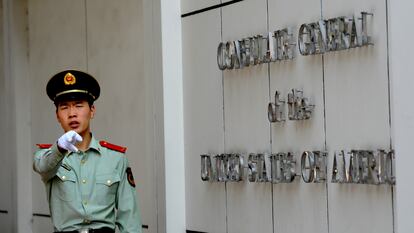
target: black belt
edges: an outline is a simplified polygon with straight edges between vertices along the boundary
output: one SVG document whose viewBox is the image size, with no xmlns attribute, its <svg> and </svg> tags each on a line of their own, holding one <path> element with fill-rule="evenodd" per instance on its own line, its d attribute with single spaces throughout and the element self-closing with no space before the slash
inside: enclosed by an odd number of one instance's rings
<svg viewBox="0 0 414 233">
<path fill-rule="evenodd" d="M 104 228 L 94 229 L 84 229 L 72 231 L 64 231 L 54 232 L 57 233 L 115 233 L 115 230 L 108 227 L 102 227 Z"/>
</svg>

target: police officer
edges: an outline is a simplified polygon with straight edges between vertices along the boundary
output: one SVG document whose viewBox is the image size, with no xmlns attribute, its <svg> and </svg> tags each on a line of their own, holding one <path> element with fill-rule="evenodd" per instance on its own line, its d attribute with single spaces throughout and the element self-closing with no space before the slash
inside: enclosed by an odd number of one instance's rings
<svg viewBox="0 0 414 233">
<path fill-rule="evenodd" d="M 114 232 L 117 225 L 121 233 L 142 233 L 140 215 L 137 203 L 134 179 L 125 154 L 126 148 L 103 141 L 98 142 L 92 134 L 90 128 L 90 121 L 94 117 L 96 109 L 93 103 L 100 96 L 100 88 L 98 82 L 89 74 L 74 70 L 67 70 L 54 75 L 48 82 L 46 90 L 49 98 L 55 103 L 57 119 L 65 133 L 57 139 L 55 144 L 38 144 L 39 149 L 35 154 L 33 166 L 34 170 L 39 173 L 46 187 L 47 197 L 53 224 L 56 232 L 82 232 L 105 233 Z"/>
</svg>

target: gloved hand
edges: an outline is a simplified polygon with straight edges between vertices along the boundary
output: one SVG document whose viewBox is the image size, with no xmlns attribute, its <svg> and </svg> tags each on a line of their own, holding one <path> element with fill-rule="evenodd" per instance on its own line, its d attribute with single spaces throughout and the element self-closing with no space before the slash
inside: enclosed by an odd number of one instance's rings
<svg viewBox="0 0 414 233">
<path fill-rule="evenodd" d="M 57 143 L 60 148 L 73 152 L 78 152 L 78 148 L 75 146 L 78 142 L 82 142 L 83 139 L 82 138 L 79 134 L 72 130 L 70 131 L 69 131 L 64 134 L 59 138 Z"/>
</svg>

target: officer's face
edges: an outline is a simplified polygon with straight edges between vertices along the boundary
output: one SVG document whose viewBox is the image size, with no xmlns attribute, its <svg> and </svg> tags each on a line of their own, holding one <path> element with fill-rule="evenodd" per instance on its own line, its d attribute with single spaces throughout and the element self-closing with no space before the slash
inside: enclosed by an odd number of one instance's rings
<svg viewBox="0 0 414 233">
<path fill-rule="evenodd" d="M 63 101 L 58 104 L 56 113 L 58 122 L 60 123 L 65 132 L 72 130 L 76 131 L 76 132 L 82 136 L 90 131 L 89 125 L 91 120 L 94 116 L 95 112 L 95 108 L 94 105 L 89 105 L 87 101 L 83 100 L 79 100 L 77 101 Z"/>
</svg>

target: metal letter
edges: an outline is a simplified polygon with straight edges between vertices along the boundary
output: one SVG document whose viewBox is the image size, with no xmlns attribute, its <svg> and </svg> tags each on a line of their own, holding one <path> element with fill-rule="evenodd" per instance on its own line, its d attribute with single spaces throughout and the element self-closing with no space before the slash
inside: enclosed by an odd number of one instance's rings
<svg viewBox="0 0 414 233">
<path fill-rule="evenodd" d="M 302 24 L 299 30 L 298 42 L 299 48 L 300 53 L 305 56 L 307 55 L 311 55 L 315 53 L 315 45 L 313 41 L 312 40 L 314 32 L 311 26 L 307 24 Z"/>
<path fill-rule="evenodd" d="M 239 41 L 240 46 L 241 60 L 242 61 L 240 61 L 243 66 L 243 67 L 251 65 L 250 64 L 250 40 L 248 39 L 243 39 Z"/>
<path fill-rule="evenodd" d="M 267 168 L 266 164 L 265 155 L 263 154 L 257 154 L 258 170 L 258 182 L 268 182 L 269 180 L 267 173 Z"/>
<path fill-rule="evenodd" d="M 305 183 L 309 183 L 313 182 L 314 178 L 315 160 L 314 154 L 313 153 L 309 151 L 304 151 L 301 158 L 301 169 L 302 177 Z"/>
<path fill-rule="evenodd" d="M 333 166 L 332 171 L 332 177 L 331 182 L 334 183 L 346 183 L 347 181 L 347 177 L 345 163 L 345 151 L 343 150 L 339 151 L 336 151 L 334 154 Z"/>
<path fill-rule="evenodd" d="M 227 155 L 223 154 L 221 154 L 215 156 L 216 166 L 217 181 L 219 182 L 223 182 L 227 181 L 227 170 L 226 172 L 227 166 Z"/>
<path fill-rule="evenodd" d="M 375 173 L 376 162 L 373 153 L 373 151 L 365 150 L 360 150 L 358 151 L 357 151 L 359 158 L 360 156 L 360 161 L 362 161 L 361 166 L 362 172 L 361 183 L 366 184 L 378 184 L 377 177 Z"/>
<path fill-rule="evenodd" d="M 271 177 L 272 183 L 282 183 L 283 179 L 282 160 L 283 153 L 279 153 L 277 154 L 273 154 L 270 156 L 271 166 Z"/>
<path fill-rule="evenodd" d="M 394 151 L 389 151 L 391 152 L 388 152 L 386 160 L 386 165 L 387 179 L 389 184 L 394 185 L 395 185 L 396 180 L 395 173 L 395 156 Z"/>
<path fill-rule="evenodd" d="M 275 101 L 273 104 L 272 102 L 268 104 L 268 118 L 270 122 L 280 122 L 285 121 L 285 101 L 281 99 L 280 98 L 280 93 L 281 92 L 277 91 L 275 93 Z"/>
<path fill-rule="evenodd" d="M 273 154 L 270 156 L 271 166 L 271 179 L 272 183 L 291 183 L 294 179 L 296 175 L 295 169 L 296 165 L 296 161 L 295 161 L 293 153 L 289 152 L 287 153 L 281 153 Z"/>
<path fill-rule="evenodd" d="M 225 60 L 226 68 L 229 69 L 233 69 L 234 67 L 234 61 L 232 57 L 234 56 L 235 52 L 234 43 L 229 41 L 229 42 L 226 43 L 226 53 Z"/>
<path fill-rule="evenodd" d="M 248 167 L 249 171 L 248 178 L 249 182 L 256 182 L 257 178 L 258 174 L 257 176 L 258 171 L 257 166 L 257 158 L 256 154 L 250 153 L 248 159 Z"/>
<path fill-rule="evenodd" d="M 361 173 L 362 168 L 361 170 L 362 165 L 361 164 L 362 162 L 359 155 L 358 151 L 354 150 L 351 150 L 350 155 L 350 161 L 348 169 L 348 175 L 349 173 L 348 181 L 351 183 L 360 183 L 361 181 L 362 174 Z"/>
<path fill-rule="evenodd" d="M 345 30 L 345 25 L 344 18 L 346 17 L 336 17 L 338 18 L 329 19 L 327 22 L 328 39 L 327 48 L 328 51 L 336 51 L 341 50 L 346 48 L 346 44 L 343 38 L 343 37 Z"/>
<path fill-rule="evenodd" d="M 326 152 L 316 151 L 310 152 L 312 151 L 306 151 L 302 153 L 301 163 L 302 177 L 304 181 L 304 182 L 309 183 L 313 182 L 316 183 L 321 183 L 326 181 L 326 157 L 327 153 Z"/>
<path fill-rule="evenodd" d="M 261 64 L 266 62 L 267 43 L 266 38 L 265 37 L 264 39 L 262 35 L 256 35 L 256 40 L 258 44 L 258 59 L 257 64 Z"/>
<path fill-rule="evenodd" d="M 243 65 L 241 55 L 241 48 L 238 40 L 237 40 L 232 43 L 234 43 L 235 51 L 235 56 L 233 56 L 235 67 L 237 69 L 243 68 Z"/>
<path fill-rule="evenodd" d="M 286 29 L 279 30 L 274 32 L 274 36 L 276 39 L 275 52 L 276 50 L 276 60 L 284 60 L 293 59 L 294 57 L 294 49 L 296 44 L 294 43 L 293 39 L 293 35 L 290 28 L 284 28 Z"/>
<path fill-rule="evenodd" d="M 324 21 L 320 21 L 318 22 L 309 24 L 312 29 L 313 33 L 311 33 L 311 41 L 312 41 L 314 46 L 313 47 L 314 49 L 312 54 L 321 54 L 325 52 L 326 44 L 325 46 L 325 41 L 323 35 L 324 34 L 323 31 L 325 31 L 325 28 L 322 29 L 319 27 L 324 26 L 325 26 Z"/>
<path fill-rule="evenodd" d="M 304 98 L 303 95 L 303 91 L 298 89 L 292 89 L 292 92 L 288 94 L 288 114 L 289 120 L 306 120 L 311 118 L 315 105 L 311 104 L 308 98 Z"/>
<path fill-rule="evenodd" d="M 226 63 L 227 52 L 225 44 L 221 42 L 218 47 L 217 56 L 217 60 L 218 66 L 220 70 L 225 70 L 227 68 Z"/>
<path fill-rule="evenodd" d="M 348 32 L 350 44 L 349 47 L 351 48 L 355 48 L 359 46 L 357 30 L 356 26 L 355 17 L 350 17 L 348 20 Z"/>
<path fill-rule="evenodd" d="M 327 152 L 319 151 L 313 151 L 313 152 L 315 159 L 315 164 L 314 169 L 315 173 L 314 180 L 315 183 L 319 183 L 326 182 L 327 174 L 327 165 L 326 161 L 327 157 Z"/>
<path fill-rule="evenodd" d="M 210 181 L 212 177 L 211 156 L 210 158 L 210 155 L 201 155 L 201 179 L 204 181 Z"/>
<path fill-rule="evenodd" d="M 229 173 L 228 176 L 229 181 L 233 181 L 236 182 L 241 181 L 243 180 L 244 172 L 244 158 L 242 155 L 236 154 L 231 154 L 229 155 L 228 170 Z"/>
<path fill-rule="evenodd" d="M 269 32 L 268 34 L 267 45 L 267 50 L 265 58 L 266 62 L 272 62 L 276 61 L 276 53 L 275 48 L 276 40 L 273 33 Z"/>
<path fill-rule="evenodd" d="M 361 24 L 361 46 L 369 45 L 373 45 L 371 38 L 372 37 L 368 35 L 367 28 L 367 16 L 373 16 L 373 13 L 363 12 L 361 12 L 361 18 L 358 18 L 362 21 Z"/>
</svg>

